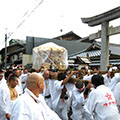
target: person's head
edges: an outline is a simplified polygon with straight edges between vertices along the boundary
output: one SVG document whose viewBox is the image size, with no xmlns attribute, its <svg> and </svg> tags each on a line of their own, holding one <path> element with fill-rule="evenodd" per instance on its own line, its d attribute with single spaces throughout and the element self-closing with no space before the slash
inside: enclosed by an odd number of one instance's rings
<svg viewBox="0 0 120 120">
<path fill-rule="evenodd" d="M 7 70 L 9 71 L 6 71 L 4 75 L 5 79 L 6 80 L 10 79 L 9 78 L 13 73 L 14 72 Z"/>
<path fill-rule="evenodd" d="M 18 69 L 14 69 L 13 71 L 15 75 L 20 76 L 20 70 Z"/>
<path fill-rule="evenodd" d="M 36 72 L 37 71 L 33 68 L 31 68 L 30 71 L 30 73 Z"/>
<path fill-rule="evenodd" d="M 44 67 L 41 67 L 39 71 L 39 72 L 43 73 L 44 71 Z"/>
<path fill-rule="evenodd" d="M 76 74 L 76 78 L 83 79 L 83 75 L 81 71 L 78 71 Z"/>
<path fill-rule="evenodd" d="M 18 69 L 19 71 L 19 76 L 23 75 L 22 74 L 22 69 Z"/>
<path fill-rule="evenodd" d="M 59 73 L 58 74 L 57 79 L 60 81 L 65 79 L 66 77 L 65 73 L 61 72 Z"/>
<path fill-rule="evenodd" d="M 23 71 L 24 74 L 27 74 L 28 73 L 28 69 L 26 68 L 24 68 Z"/>
<path fill-rule="evenodd" d="M 83 92 L 84 88 L 83 82 L 80 80 L 78 81 L 77 82 L 75 85 L 79 92 Z"/>
<path fill-rule="evenodd" d="M 14 63 L 9 66 L 11 67 L 15 67 L 15 64 Z"/>
<path fill-rule="evenodd" d="M 9 71 L 13 71 L 13 68 L 11 67 L 9 67 Z"/>
<path fill-rule="evenodd" d="M 49 79 L 49 71 L 45 70 L 47 71 L 44 71 L 43 75 L 44 79 Z"/>
<path fill-rule="evenodd" d="M 104 83 L 104 79 L 102 75 L 98 74 L 97 75 L 93 75 L 91 79 L 91 81 L 95 88 L 99 86 L 99 85 L 103 85 Z"/>
<path fill-rule="evenodd" d="M 0 80 L 2 80 L 4 75 L 4 72 L 1 68 L 0 70 Z"/>
<path fill-rule="evenodd" d="M 18 76 L 14 74 L 9 77 L 9 81 L 8 86 L 12 87 L 10 88 L 15 88 L 18 83 L 19 76 Z"/>
<path fill-rule="evenodd" d="M 34 72 L 34 73 L 29 74 L 27 80 L 27 87 L 37 98 L 41 92 L 42 93 L 43 93 L 44 87 L 44 80 L 43 76 L 38 73 Z"/>
</svg>

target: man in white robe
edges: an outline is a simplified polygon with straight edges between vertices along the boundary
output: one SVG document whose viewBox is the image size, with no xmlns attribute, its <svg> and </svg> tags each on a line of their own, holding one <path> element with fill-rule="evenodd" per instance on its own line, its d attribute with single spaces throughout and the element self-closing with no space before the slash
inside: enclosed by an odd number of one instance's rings
<svg viewBox="0 0 120 120">
<path fill-rule="evenodd" d="M 53 84 L 54 80 L 52 80 L 48 77 L 50 77 L 50 75 L 49 71 L 45 70 L 47 71 L 44 71 L 43 75 L 44 79 L 44 86 L 45 84 L 43 95 L 48 106 L 52 109 L 52 103 L 51 96 L 51 92 L 53 88 Z"/>
<path fill-rule="evenodd" d="M 10 94 L 9 89 L 7 84 L 8 82 L 8 80 L 9 76 L 13 73 L 9 71 L 8 71 L 6 72 L 5 72 L 4 76 L 6 77 L 4 77 L 6 81 L 1 83 L 0 84 L 0 120 L 6 120 L 10 118 L 10 112 L 11 114 L 10 107 L 11 109 L 10 103 L 11 105 Z"/>
<path fill-rule="evenodd" d="M 15 75 L 19 76 L 18 83 L 18 85 L 16 87 L 17 92 L 19 95 L 23 94 L 23 90 L 22 85 L 20 80 L 21 72 L 19 69 L 14 69 L 13 71 Z"/>
<path fill-rule="evenodd" d="M 92 83 L 96 89 L 95 89 L 92 91 L 90 93 L 88 97 L 88 98 L 87 102 L 85 106 L 86 116 L 86 120 L 90 120 L 91 118 L 89 117 L 93 116 L 94 118 L 94 120 L 120 120 L 120 116 L 117 108 L 116 103 L 114 96 L 112 92 L 109 88 L 104 85 L 104 78 L 100 75 L 94 75 L 92 78 Z"/>
<path fill-rule="evenodd" d="M 4 85 L 6 84 L 1 84 L 0 87 L 0 120 L 8 120 L 6 119 L 10 117 L 10 105 L 9 107 L 10 103 L 10 94 L 9 90 L 7 86 Z"/>
<path fill-rule="evenodd" d="M 3 83 L 7 82 L 6 81 L 4 77 L 4 72 L 1 68 L 0 70 L 0 84 Z"/>
<path fill-rule="evenodd" d="M 117 83 L 120 82 L 120 73 L 115 73 L 114 77 L 111 79 L 111 81 L 108 86 L 112 92 L 113 90 L 114 92 L 114 89 Z"/>
<path fill-rule="evenodd" d="M 28 70 L 25 68 L 23 71 L 23 72 L 20 77 L 20 81 L 22 86 L 23 91 L 23 93 L 26 87 L 26 83 L 27 77 L 29 74 Z"/>
<path fill-rule="evenodd" d="M 108 87 L 110 82 L 111 82 L 112 77 L 115 77 L 113 76 L 111 77 L 112 72 L 112 68 L 110 68 L 106 74 L 102 75 L 104 78 L 104 85 Z"/>
<path fill-rule="evenodd" d="M 84 118 L 84 108 L 83 108 L 85 101 L 84 94 L 83 90 L 84 92 L 84 86 L 82 81 L 78 81 L 76 84 L 76 86 L 72 93 L 72 115 L 71 116 L 72 120 L 83 120 Z"/>
<path fill-rule="evenodd" d="M 120 82 L 118 82 L 115 87 L 113 92 L 115 97 L 118 108 L 120 114 Z"/>
<path fill-rule="evenodd" d="M 13 107 L 13 110 L 12 111 L 10 120 L 60 120 L 60 119 L 55 112 L 50 109 L 45 102 L 43 97 L 39 94 L 43 93 L 44 87 L 44 78 L 38 73 L 32 73 L 28 76 L 27 81 L 27 87 L 24 94 L 21 95 L 16 101 Z"/>
<path fill-rule="evenodd" d="M 60 73 L 57 75 L 62 77 L 59 79 L 58 77 L 58 80 L 54 81 L 53 94 L 52 98 L 52 102 L 53 110 L 59 115 L 62 120 L 68 120 L 68 109 L 70 97 L 69 89 L 67 89 L 68 87 L 66 85 L 71 77 L 73 75 L 77 72 L 73 71 L 72 70 L 71 74 L 69 74 L 66 78 L 64 74 L 65 73 Z"/>
</svg>

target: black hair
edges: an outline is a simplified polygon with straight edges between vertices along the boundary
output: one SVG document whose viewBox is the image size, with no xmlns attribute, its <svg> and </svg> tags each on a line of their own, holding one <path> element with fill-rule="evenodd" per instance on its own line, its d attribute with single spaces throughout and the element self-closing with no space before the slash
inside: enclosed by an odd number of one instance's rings
<svg viewBox="0 0 120 120">
<path fill-rule="evenodd" d="M 3 69 L 0 69 L 0 73 L 3 73 L 4 72 Z"/>
<path fill-rule="evenodd" d="M 9 83 L 12 79 L 14 82 L 16 78 L 19 78 L 19 76 L 14 74 L 10 76 L 9 81 Z"/>
<path fill-rule="evenodd" d="M 30 73 L 36 72 L 36 70 L 32 68 L 31 67 Z"/>
<path fill-rule="evenodd" d="M 11 67 L 8 68 L 13 70 L 13 68 Z"/>
<path fill-rule="evenodd" d="M 87 88 L 87 86 L 89 83 L 89 81 L 84 81 L 85 88 L 86 86 Z"/>
<path fill-rule="evenodd" d="M 76 88 L 81 89 L 83 86 L 83 82 L 79 80 L 80 81 L 77 81 L 76 85 L 75 83 Z"/>
<path fill-rule="evenodd" d="M 12 71 L 6 71 L 4 75 L 5 79 L 7 80 L 10 74 L 14 74 L 13 73 Z"/>
<path fill-rule="evenodd" d="M 77 72 L 77 74 L 78 74 L 80 79 L 83 79 L 83 73 L 81 72 Z"/>
<path fill-rule="evenodd" d="M 15 68 L 14 70 L 13 68 L 13 72 L 17 71 L 18 69 L 19 68 Z"/>
<path fill-rule="evenodd" d="M 98 74 L 97 75 L 93 75 L 91 79 L 92 84 L 96 86 L 96 87 L 100 85 L 103 85 L 104 83 L 104 79 L 102 75 Z"/>
<path fill-rule="evenodd" d="M 58 73 L 57 79 L 60 81 L 65 79 L 66 77 L 65 73 L 61 72 L 62 73 Z"/>
</svg>

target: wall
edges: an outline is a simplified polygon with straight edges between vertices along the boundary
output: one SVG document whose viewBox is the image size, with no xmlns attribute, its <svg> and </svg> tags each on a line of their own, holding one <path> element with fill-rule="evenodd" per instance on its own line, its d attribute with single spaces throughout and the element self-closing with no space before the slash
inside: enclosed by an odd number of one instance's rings
<svg viewBox="0 0 120 120">
<path fill-rule="evenodd" d="M 23 59 L 22 57 L 23 61 L 22 59 L 22 65 L 24 66 L 28 64 L 31 64 L 32 62 L 32 55 L 27 54 L 23 54 Z"/>
</svg>

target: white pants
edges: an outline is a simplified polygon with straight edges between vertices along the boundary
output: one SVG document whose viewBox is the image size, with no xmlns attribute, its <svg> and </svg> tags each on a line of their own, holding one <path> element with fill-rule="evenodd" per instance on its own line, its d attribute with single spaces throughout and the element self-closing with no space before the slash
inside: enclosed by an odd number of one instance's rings
<svg viewBox="0 0 120 120">
<path fill-rule="evenodd" d="M 65 100 L 64 103 L 62 99 L 60 99 L 58 103 L 57 108 L 54 109 L 54 110 L 59 116 L 62 120 L 68 120 L 68 105 Z"/>
</svg>

